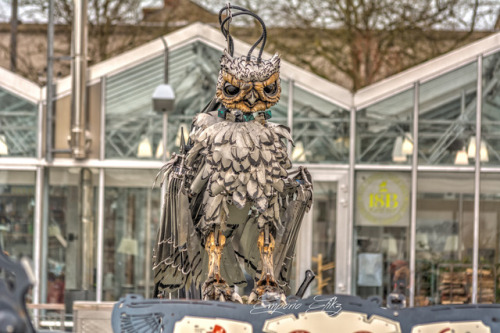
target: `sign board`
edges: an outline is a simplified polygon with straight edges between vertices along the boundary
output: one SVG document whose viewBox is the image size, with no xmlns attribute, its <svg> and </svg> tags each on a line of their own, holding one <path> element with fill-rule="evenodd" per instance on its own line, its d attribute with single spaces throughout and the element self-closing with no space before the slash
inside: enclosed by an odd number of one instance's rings
<svg viewBox="0 0 500 333">
<path fill-rule="evenodd" d="M 356 225 L 361 226 L 409 226 L 410 216 L 410 174 L 402 172 L 358 172 L 356 176 L 356 210 L 355 208 Z"/>
</svg>

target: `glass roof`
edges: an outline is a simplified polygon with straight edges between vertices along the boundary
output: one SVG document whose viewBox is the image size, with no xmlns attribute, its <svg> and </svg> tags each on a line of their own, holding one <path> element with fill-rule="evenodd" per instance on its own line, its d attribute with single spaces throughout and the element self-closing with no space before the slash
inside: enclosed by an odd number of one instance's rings
<svg viewBox="0 0 500 333">
<path fill-rule="evenodd" d="M 37 137 L 37 119 L 38 109 L 37 105 L 11 93 L 4 89 L 0 88 L 0 156 L 21 157 L 36 157 Z"/>
</svg>

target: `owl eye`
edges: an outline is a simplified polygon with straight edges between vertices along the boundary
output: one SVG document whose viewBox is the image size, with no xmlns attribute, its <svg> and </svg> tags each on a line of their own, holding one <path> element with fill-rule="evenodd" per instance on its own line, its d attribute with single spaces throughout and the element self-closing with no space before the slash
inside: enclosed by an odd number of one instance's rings
<svg viewBox="0 0 500 333">
<path fill-rule="evenodd" d="M 230 84 L 231 83 L 226 83 L 224 87 L 224 92 L 229 96 L 234 96 L 239 93 L 240 89 L 239 88 L 235 86 Z"/>
<path fill-rule="evenodd" d="M 264 88 L 264 92 L 267 94 L 274 94 L 276 91 L 277 87 L 276 83 L 273 83 L 265 87 Z"/>
</svg>

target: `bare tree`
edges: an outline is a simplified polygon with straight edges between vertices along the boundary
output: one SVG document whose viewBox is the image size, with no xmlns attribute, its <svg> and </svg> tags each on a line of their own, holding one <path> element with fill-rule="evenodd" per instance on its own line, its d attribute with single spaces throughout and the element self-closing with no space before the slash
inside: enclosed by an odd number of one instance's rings
<svg viewBox="0 0 500 333">
<path fill-rule="evenodd" d="M 141 5 L 153 0 L 88 0 L 89 44 L 88 54 L 90 64 L 99 62 L 158 36 L 162 33 L 157 27 L 152 34 L 145 31 L 152 28 L 139 24 L 142 18 Z M 19 74 L 43 85 L 45 75 L 41 66 L 46 62 L 42 60 L 46 53 L 46 38 L 40 38 L 44 33 L 40 31 L 25 33 L 19 37 L 24 47 L 24 53 L 18 53 L 19 67 Z M 71 51 L 71 40 L 73 16 L 73 0 L 54 0 L 54 16 L 56 25 L 55 34 L 55 56 L 69 56 Z M 40 22 L 39 27 L 45 30 L 48 10 L 48 0 L 19 0 L 20 11 L 22 15 L 21 19 L 26 22 L 34 23 Z M 71 64 L 67 61 L 60 61 L 55 64 L 56 75 L 63 76 L 69 74 Z M 0 51 L 8 52 L 9 45 L 0 42 Z M 0 0 L 5 4 L 10 5 L 10 0 Z"/>
<path fill-rule="evenodd" d="M 281 52 L 289 59 L 317 74 L 339 83 L 355 91 L 376 81 L 455 48 L 492 32 L 495 21 L 490 19 L 497 14 L 498 2 L 494 0 L 298 0 L 282 1 L 278 0 L 266 1 L 245 1 L 266 19 L 266 23 L 275 30 L 269 33 L 271 48 Z M 210 7 L 213 1 L 202 1 L 203 5 Z M 487 30 L 482 32 L 478 28 Z"/>
</svg>

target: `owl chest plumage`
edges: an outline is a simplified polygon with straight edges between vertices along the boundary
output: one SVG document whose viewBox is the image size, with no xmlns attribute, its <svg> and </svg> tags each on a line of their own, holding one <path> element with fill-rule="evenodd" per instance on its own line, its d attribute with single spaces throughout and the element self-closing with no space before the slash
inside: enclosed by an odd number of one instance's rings
<svg viewBox="0 0 500 333">
<path fill-rule="evenodd" d="M 191 138 L 194 142 L 193 149 L 188 153 L 187 160 L 198 164 L 199 171 L 196 178 L 206 180 L 208 194 L 212 197 L 222 196 L 237 207 L 242 208 L 250 201 L 260 213 L 266 210 L 272 197 L 283 191 L 284 184 L 283 180 L 287 175 L 287 170 L 291 164 L 287 155 L 285 139 L 290 139 L 288 130 L 284 127 L 274 124 L 262 124 L 256 120 L 244 122 L 220 121 L 200 128 L 197 132 L 191 134 Z M 194 159 L 192 154 L 196 154 L 200 158 Z M 196 119 L 203 124 L 204 119 Z M 207 114 L 201 117 L 209 117 Z"/>
</svg>

